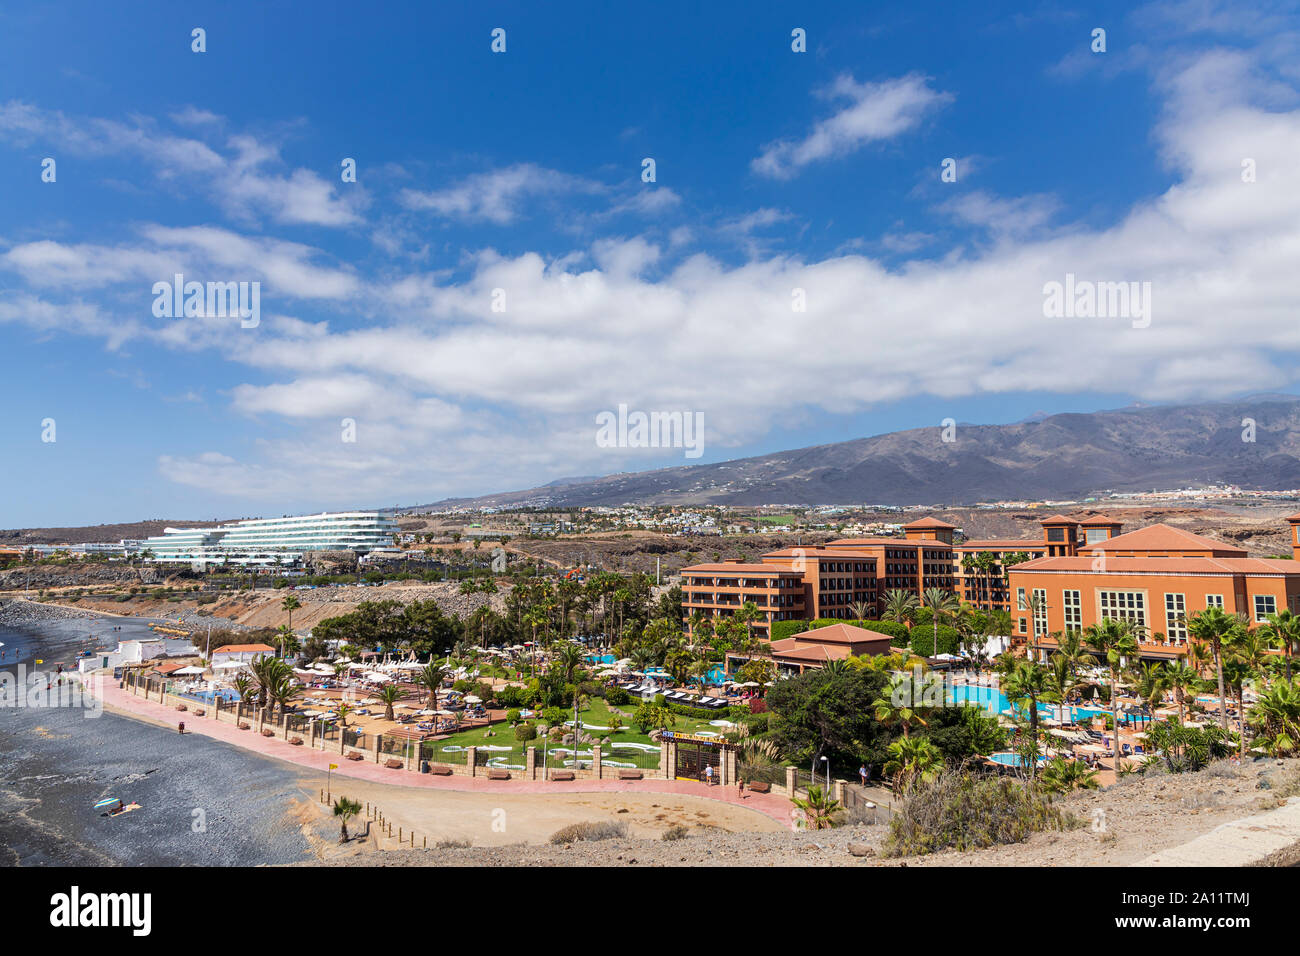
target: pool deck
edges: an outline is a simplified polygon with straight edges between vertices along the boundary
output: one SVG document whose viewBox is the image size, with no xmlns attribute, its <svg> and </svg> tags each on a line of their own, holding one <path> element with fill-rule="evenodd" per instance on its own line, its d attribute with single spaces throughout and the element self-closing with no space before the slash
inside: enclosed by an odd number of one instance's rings
<svg viewBox="0 0 1300 956">
<path fill-rule="evenodd" d="M 730 804 L 760 813 L 786 826 L 791 823 L 792 803 L 786 798 L 773 794 L 741 793 L 733 786 L 708 785 L 694 781 L 649 778 L 639 781 L 601 780 L 579 780 L 568 782 L 533 780 L 488 781 L 485 777 L 445 777 L 392 769 L 370 762 L 341 760 L 339 754 L 293 746 L 282 741 L 239 730 L 234 724 L 191 716 L 186 722 L 186 734 L 200 735 L 324 774 L 334 762 L 334 776 L 351 777 L 376 783 L 422 789 L 493 793 L 557 793 L 652 792 L 692 796 Z M 120 687 L 111 677 L 96 682 L 88 681 L 86 686 L 100 697 L 107 709 L 174 730 L 177 724 L 177 711 L 154 701 L 146 701 Z"/>
</svg>

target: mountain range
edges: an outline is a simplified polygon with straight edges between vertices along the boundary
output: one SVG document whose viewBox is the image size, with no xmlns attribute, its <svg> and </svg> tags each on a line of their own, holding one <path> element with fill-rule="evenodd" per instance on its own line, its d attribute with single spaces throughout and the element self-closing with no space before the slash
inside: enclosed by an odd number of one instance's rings
<svg viewBox="0 0 1300 956">
<path fill-rule="evenodd" d="M 443 501 L 418 508 L 679 504 L 748 505 L 767 504 L 964 504 L 1000 500 L 1074 499 L 1094 494 L 1220 484 L 1267 490 L 1300 488 L 1300 396 L 1263 395 L 1227 402 L 1131 407 L 1087 413 L 1037 414 L 1016 423 L 997 425 L 957 425 L 947 433 L 938 425 L 716 463 L 556 481 L 534 489 Z"/>
</svg>

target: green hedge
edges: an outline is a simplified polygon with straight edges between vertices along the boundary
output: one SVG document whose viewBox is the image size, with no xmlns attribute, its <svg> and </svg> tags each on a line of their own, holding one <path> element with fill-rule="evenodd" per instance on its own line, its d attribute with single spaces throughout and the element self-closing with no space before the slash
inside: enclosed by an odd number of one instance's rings
<svg viewBox="0 0 1300 956">
<path fill-rule="evenodd" d="M 771 630 L 771 640 L 776 641 L 788 638 L 799 633 L 837 624 L 848 624 L 891 636 L 895 646 L 907 646 L 911 639 L 911 633 L 905 625 L 897 622 L 887 621 L 822 618 L 813 620 L 778 621 L 773 623 Z M 944 628 L 941 626 L 940 633 L 942 642 Z"/>
<path fill-rule="evenodd" d="M 929 657 L 936 653 L 935 648 L 935 633 L 932 625 L 923 627 L 917 626 L 912 629 L 911 636 L 911 649 L 914 653 Z M 946 625 L 939 625 L 938 630 L 937 653 L 957 654 L 960 650 L 960 634 L 953 628 Z"/>
</svg>

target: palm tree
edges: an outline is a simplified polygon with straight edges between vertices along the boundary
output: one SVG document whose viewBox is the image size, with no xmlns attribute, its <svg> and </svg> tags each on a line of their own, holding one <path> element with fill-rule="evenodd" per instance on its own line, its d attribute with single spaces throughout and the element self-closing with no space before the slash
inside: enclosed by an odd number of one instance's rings
<svg viewBox="0 0 1300 956">
<path fill-rule="evenodd" d="M 1045 597 L 1040 594 L 1031 592 L 1022 599 L 1022 610 L 1028 611 L 1030 615 L 1031 639 L 1031 656 L 1037 660 L 1039 630 L 1038 625 L 1040 618 L 1045 620 L 1048 607 Z"/>
<path fill-rule="evenodd" d="M 901 727 L 904 740 L 908 738 L 911 724 L 916 723 L 922 726 L 929 726 L 915 705 L 915 679 L 909 674 L 895 674 L 883 690 L 882 695 L 872 703 L 876 719 L 888 725 L 897 725 Z"/>
<path fill-rule="evenodd" d="M 857 620 L 862 621 L 867 620 L 870 613 L 875 609 L 872 603 L 864 601 L 855 601 L 850 605 L 850 609 Z"/>
<path fill-rule="evenodd" d="M 395 719 L 394 710 L 395 703 L 406 698 L 407 692 L 395 684 L 386 684 L 378 690 L 377 695 L 378 700 L 385 705 L 385 719 L 391 721 Z"/>
<path fill-rule="evenodd" d="M 346 730 L 347 726 L 347 718 L 353 713 L 354 709 L 351 705 L 345 702 L 341 702 L 335 708 L 335 713 L 339 721 L 341 729 Z"/>
<path fill-rule="evenodd" d="M 1178 709 L 1178 719 L 1181 724 L 1185 718 L 1185 700 L 1187 692 L 1196 688 L 1200 683 L 1200 678 L 1195 669 L 1188 664 L 1185 659 L 1179 658 L 1166 663 L 1162 671 L 1162 684 L 1167 689 L 1173 691 Z"/>
<path fill-rule="evenodd" d="M 1268 615 L 1266 619 L 1267 623 L 1261 630 L 1283 651 L 1285 663 L 1285 676 L 1289 682 L 1292 678 L 1292 656 L 1295 650 L 1300 644 L 1300 616 L 1294 614 L 1287 608 L 1276 613 Z"/>
<path fill-rule="evenodd" d="M 1021 706 L 1027 703 L 1029 722 L 1029 740 L 1034 749 L 1036 758 L 1038 743 L 1038 701 L 1052 693 L 1052 689 L 1047 669 L 1033 661 L 1019 660 L 1002 676 L 1001 689 L 1011 703 Z M 1037 759 L 1031 763 L 1031 776 L 1037 772 Z"/>
<path fill-rule="evenodd" d="M 272 692 L 272 700 L 279 705 L 282 714 L 286 712 L 290 703 L 302 693 L 302 687 L 290 677 L 286 677 L 276 684 Z"/>
<path fill-rule="evenodd" d="M 891 589 L 886 593 L 883 619 L 910 625 L 920 605 L 916 595 L 911 591 L 904 589 Z"/>
<path fill-rule="evenodd" d="M 1050 760 L 1044 765 L 1039 780 L 1040 786 L 1048 792 L 1067 793 L 1076 789 L 1095 789 L 1099 786 L 1096 777 L 1099 771 L 1089 768 L 1083 761 L 1055 758 Z"/>
<path fill-rule="evenodd" d="M 1087 628 L 1084 633 L 1084 640 L 1089 646 L 1103 657 L 1109 667 L 1111 680 L 1110 700 L 1114 730 L 1114 751 L 1116 755 L 1116 768 L 1118 771 L 1121 750 L 1119 739 L 1120 722 L 1118 718 L 1119 708 L 1118 700 L 1119 676 L 1122 658 L 1135 656 L 1139 650 L 1131 621 L 1105 618 L 1100 622 Z"/>
<path fill-rule="evenodd" d="M 1046 669 L 1045 679 L 1049 693 L 1048 699 L 1060 705 L 1062 718 L 1064 721 L 1070 696 L 1084 686 L 1078 678 L 1074 662 L 1067 655 L 1057 654 L 1052 656 Z"/>
<path fill-rule="evenodd" d="M 1217 676 L 1221 729 L 1227 731 L 1226 697 L 1222 661 L 1223 645 L 1232 641 L 1241 628 L 1241 622 L 1237 617 L 1227 614 L 1219 607 L 1211 607 L 1188 618 L 1187 625 L 1190 635 L 1211 648 Z"/>
<path fill-rule="evenodd" d="M 347 842 L 349 838 L 347 827 L 348 821 L 362 812 L 362 806 L 356 801 L 341 796 L 333 803 L 333 815 L 340 819 L 340 844 Z"/>
<path fill-rule="evenodd" d="M 804 814 L 808 830 L 818 830 L 834 827 L 834 817 L 841 809 L 840 804 L 819 786 L 810 785 L 807 791 L 807 799 L 792 798 L 791 803 Z"/>
<path fill-rule="evenodd" d="M 943 766 L 942 752 L 926 737 L 912 738 L 905 737 L 891 744 L 888 749 L 888 758 L 883 768 L 885 773 L 893 777 L 896 792 L 903 793 L 917 782 L 932 780 Z"/>
<path fill-rule="evenodd" d="M 957 611 L 960 605 L 956 596 L 950 591 L 940 588 L 927 588 L 924 592 L 921 603 L 932 612 L 932 617 L 934 640 L 933 655 L 937 656 L 937 632 L 941 618 L 946 618 Z"/>
<path fill-rule="evenodd" d="M 564 672 L 566 683 L 572 683 L 577 669 L 583 665 L 583 655 L 581 650 L 577 645 L 567 644 L 558 650 L 553 660 L 554 664 L 559 666 Z"/>
<path fill-rule="evenodd" d="M 292 614 L 294 610 L 301 608 L 301 603 L 295 595 L 290 594 L 285 597 L 281 603 L 281 610 L 288 612 L 288 628 L 292 632 Z"/>
<path fill-rule="evenodd" d="M 428 696 L 425 709 L 437 709 L 437 691 L 447 676 L 448 672 L 446 668 L 434 662 L 430 662 L 420 671 L 415 674 L 414 683 L 428 692 Z"/>
<path fill-rule="evenodd" d="M 1277 681 L 1259 696 L 1246 718 L 1249 725 L 1255 732 L 1254 744 L 1270 756 L 1277 758 L 1293 756 L 1300 747 L 1300 682 L 1288 679 Z"/>
</svg>

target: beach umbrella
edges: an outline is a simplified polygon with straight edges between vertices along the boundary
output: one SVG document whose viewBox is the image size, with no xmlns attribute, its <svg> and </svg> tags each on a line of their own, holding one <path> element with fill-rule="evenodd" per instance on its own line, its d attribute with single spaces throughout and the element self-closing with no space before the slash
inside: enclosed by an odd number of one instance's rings
<svg viewBox="0 0 1300 956">
<path fill-rule="evenodd" d="M 468 703 L 479 703 L 482 701 L 478 696 L 468 695 L 463 698 Z"/>
<path fill-rule="evenodd" d="M 104 810 L 115 809 L 121 805 L 121 800 L 118 798 L 106 798 L 95 803 L 93 809 L 97 810 Z"/>
</svg>

